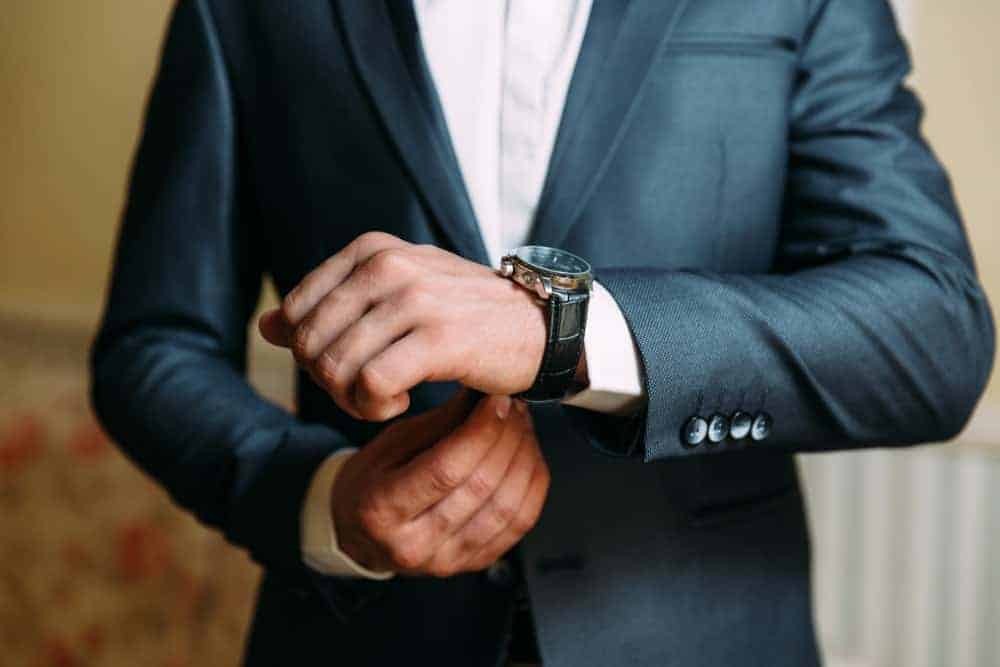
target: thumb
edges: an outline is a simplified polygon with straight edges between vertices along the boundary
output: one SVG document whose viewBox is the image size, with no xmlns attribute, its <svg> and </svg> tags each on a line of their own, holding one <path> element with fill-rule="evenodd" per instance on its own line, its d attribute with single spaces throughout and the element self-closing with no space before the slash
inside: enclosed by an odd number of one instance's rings
<svg viewBox="0 0 1000 667">
<path fill-rule="evenodd" d="M 280 309 L 273 309 L 263 313 L 258 320 L 258 328 L 263 338 L 272 344 L 283 347 L 289 347 L 291 344 L 292 336 L 294 331 L 292 326 L 288 323 Z"/>
<path fill-rule="evenodd" d="M 432 446 L 464 423 L 482 395 L 480 392 L 463 387 L 444 403 L 420 414 L 395 421 L 380 433 L 373 445 L 378 449 L 377 458 L 383 465 L 396 466 L 404 465 L 422 451 Z"/>
<path fill-rule="evenodd" d="M 464 422 L 480 399 L 485 395 L 481 392 L 464 386 L 457 391 L 444 403 L 425 413 L 429 417 L 433 417 L 433 422 L 447 428 L 442 437 L 460 424 Z"/>
</svg>

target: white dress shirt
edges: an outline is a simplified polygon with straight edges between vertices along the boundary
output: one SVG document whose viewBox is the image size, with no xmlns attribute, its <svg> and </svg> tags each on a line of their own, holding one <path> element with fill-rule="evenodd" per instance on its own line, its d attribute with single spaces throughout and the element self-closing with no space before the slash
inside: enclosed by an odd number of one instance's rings
<svg viewBox="0 0 1000 667">
<path fill-rule="evenodd" d="M 523 244 L 529 236 L 570 82 L 591 9 L 591 0 L 413 0 L 423 48 L 446 119 L 451 139 L 491 262 L 496 267 L 505 251 Z M 638 355 L 626 321 L 612 297 L 598 282 L 594 285 L 584 342 L 589 386 L 565 399 L 563 403 L 602 412 L 621 413 L 633 410 L 644 398 Z M 381 578 L 393 576 L 391 572 L 372 572 L 357 564 L 338 548 L 330 503 L 331 491 L 339 470 L 356 449 L 338 450 L 320 466 L 309 487 L 301 516 L 303 562 L 324 574 Z"/>
</svg>

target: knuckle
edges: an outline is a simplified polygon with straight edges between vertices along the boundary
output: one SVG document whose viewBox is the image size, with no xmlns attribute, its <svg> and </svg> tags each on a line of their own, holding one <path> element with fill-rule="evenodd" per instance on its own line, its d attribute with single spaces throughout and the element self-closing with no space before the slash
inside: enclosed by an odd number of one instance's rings
<svg viewBox="0 0 1000 667">
<path fill-rule="evenodd" d="M 298 290 L 292 290 L 283 298 L 281 305 L 281 311 L 287 322 L 291 322 L 296 311 L 301 297 Z"/>
<path fill-rule="evenodd" d="M 339 356 L 327 350 L 319 357 L 314 366 L 317 375 L 325 387 L 331 390 L 339 390 L 342 384 L 340 376 L 340 371 L 341 365 Z"/>
<path fill-rule="evenodd" d="M 371 364 L 368 364 L 361 368 L 358 377 L 358 385 L 360 390 L 371 397 L 380 397 L 387 396 L 389 392 L 389 383 L 387 378 L 379 368 Z"/>
<path fill-rule="evenodd" d="M 434 299 L 432 286 L 426 280 L 416 280 L 405 287 L 401 293 L 402 305 L 420 310 L 425 309 L 431 305 Z"/>
<path fill-rule="evenodd" d="M 367 269 L 376 276 L 381 276 L 387 274 L 391 271 L 394 260 L 392 254 L 388 251 L 381 251 L 371 257 L 366 264 Z"/>
<path fill-rule="evenodd" d="M 388 241 L 397 238 L 387 233 L 379 231 L 368 231 L 356 237 L 355 243 L 362 247 L 369 247 L 375 245 L 381 246 Z"/>
<path fill-rule="evenodd" d="M 461 473 L 449 459 L 440 457 L 433 460 L 429 468 L 429 477 L 432 490 L 438 493 L 447 493 L 452 491 L 460 485 L 463 481 Z"/>
<path fill-rule="evenodd" d="M 310 358 L 310 349 L 315 333 L 313 325 L 307 322 L 297 327 L 294 333 L 292 343 L 292 351 L 295 358 L 301 362 Z"/>
<path fill-rule="evenodd" d="M 354 239 L 353 244 L 359 247 L 365 247 L 377 241 L 381 233 L 376 231 L 366 231 Z"/>
<path fill-rule="evenodd" d="M 360 416 L 367 421 L 378 422 L 386 421 L 397 415 L 400 412 L 390 402 L 378 401 L 359 406 L 354 406 Z"/>
<path fill-rule="evenodd" d="M 322 324 L 329 322 L 334 321 L 333 315 L 340 309 L 343 304 L 343 297 L 338 291 L 330 291 L 324 295 L 320 301 L 315 306 L 309 316 L 309 319 L 315 329 L 320 329 Z"/>
<path fill-rule="evenodd" d="M 379 539 L 385 534 L 389 524 L 388 515 L 384 503 L 378 493 L 372 490 L 363 491 L 359 499 L 357 510 L 359 522 L 363 530 L 370 538 Z"/>
<path fill-rule="evenodd" d="M 491 503 L 491 512 L 496 523 L 501 526 L 508 526 L 517 520 L 519 507 L 516 504 L 505 498 L 495 498 Z"/>
<path fill-rule="evenodd" d="M 476 471 L 463 483 L 469 494 L 474 498 L 480 501 L 484 501 L 492 495 L 495 489 L 495 484 L 481 472 Z"/>
<path fill-rule="evenodd" d="M 449 534 L 458 523 L 457 513 L 440 506 L 431 514 L 431 533 L 438 536 Z"/>
<path fill-rule="evenodd" d="M 377 253 L 369 260 L 369 267 L 377 277 L 385 277 L 396 275 L 402 271 L 407 264 L 406 252 L 402 249 L 395 248 L 391 248 Z"/>
<path fill-rule="evenodd" d="M 407 540 L 402 540 L 389 545 L 388 552 L 390 558 L 397 569 L 410 570 L 418 568 L 427 559 L 422 549 L 414 542 Z"/>
</svg>

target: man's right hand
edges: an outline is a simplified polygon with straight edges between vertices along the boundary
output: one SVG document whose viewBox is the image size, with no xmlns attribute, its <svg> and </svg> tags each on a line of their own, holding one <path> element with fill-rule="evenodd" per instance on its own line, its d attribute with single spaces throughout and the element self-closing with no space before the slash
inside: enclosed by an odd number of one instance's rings
<svg viewBox="0 0 1000 667">
<path fill-rule="evenodd" d="M 528 409 L 523 403 L 505 396 L 486 396 L 474 403 L 465 389 L 447 403 L 426 413 L 394 422 L 345 463 L 334 485 L 331 501 L 339 548 L 361 565 L 374 570 L 443 577 L 486 568 L 517 543 L 537 523 L 549 486 L 549 471 L 540 451 Z"/>
</svg>

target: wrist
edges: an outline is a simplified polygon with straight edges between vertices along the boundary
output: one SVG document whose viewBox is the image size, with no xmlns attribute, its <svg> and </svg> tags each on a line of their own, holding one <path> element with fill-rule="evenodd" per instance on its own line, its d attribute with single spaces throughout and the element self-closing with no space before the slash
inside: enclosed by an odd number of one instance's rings
<svg viewBox="0 0 1000 667">
<path fill-rule="evenodd" d="M 331 551 L 342 559 L 347 575 L 372 579 L 388 579 L 395 573 L 382 567 L 373 556 L 373 549 L 364 539 L 359 539 L 360 531 L 355 529 L 357 525 L 357 515 L 355 499 L 358 495 L 353 481 L 355 477 L 352 464 L 358 465 L 357 459 L 353 456 L 345 460 L 332 482 L 329 494 Z"/>
<path fill-rule="evenodd" d="M 518 397 L 530 402 L 543 403 L 563 400 L 586 372 L 586 362 L 582 358 L 588 305 L 593 279 L 589 265 L 586 261 L 566 251 L 540 246 L 521 246 L 502 258 L 498 273 L 524 288 L 524 292 L 532 297 L 539 309 L 543 325 L 532 339 L 535 354 L 531 356 L 534 375 L 526 389 L 519 392 Z"/>
<path fill-rule="evenodd" d="M 587 361 L 586 349 L 585 346 L 581 353 L 574 377 L 574 385 L 581 388 L 585 387 L 589 385 L 589 379 Z"/>
<path fill-rule="evenodd" d="M 330 455 L 317 471 L 309 487 L 300 517 L 302 559 L 307 566 L 325 575 L 332 576 L 383 579 L 390 577 L 392 573 L 376 572 L 359 565 L 350 554 L 340 548 L 332 498 L 332 490 L 341 471 L 347 462 L 353 458 L 357 450 L 353 448 L 344 448 Z"/>
<path fill-rule="evenodd" d="M 515 385 L 516 389 L 512 393 L 528 390 L 534 383 L 541 366 L 548 339 L 547 305 L 533 294 L 505 280 L 522 306 L 523 315 L 519 319 L 521 325 L 513 329 L 518 359 L 523 361 Z"/>
</svg>

